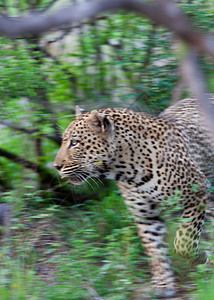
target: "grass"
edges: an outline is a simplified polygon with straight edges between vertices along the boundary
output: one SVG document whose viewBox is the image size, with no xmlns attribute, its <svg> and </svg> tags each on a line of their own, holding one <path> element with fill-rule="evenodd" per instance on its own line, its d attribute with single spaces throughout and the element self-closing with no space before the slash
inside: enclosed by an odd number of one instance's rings
<svg viewBox="0 0 214 300">
<path fill-rule="evenodd" d="M 140 300 L 134 295 L 137 289 L 151 285 L 151 280 L 148 263 L 137 235 L 137 232 L 130 214 L 125 207 L 117 191 L 112 191 L 109 196 L 104 196 L 103 202 L 89 201 L 81 205 L 75 206 L 69 209 L 53 205 L 41 211 L 20 207 L 15 213 L 9 239 L 4 244 L 0 251 L 0 300 L 7 300 L 35 300 L 40 299 L 85 300 L 96 299 L 113 300 L 125 300 L 129 299 Z M 186 261 L 176 257 L 171 253 L 172 259 L 178 285 L 185 289 L 191 299 L 209 300 L 214 299 L 214 273 L 211 263 L 192 268 Z M 203 241 L 202 248 L 212 249 L 212 241 Z M 207 229 L 212 233 L 212 227 Z M 170 229 L 170 233 L 175 229 Z"/>
</svg>

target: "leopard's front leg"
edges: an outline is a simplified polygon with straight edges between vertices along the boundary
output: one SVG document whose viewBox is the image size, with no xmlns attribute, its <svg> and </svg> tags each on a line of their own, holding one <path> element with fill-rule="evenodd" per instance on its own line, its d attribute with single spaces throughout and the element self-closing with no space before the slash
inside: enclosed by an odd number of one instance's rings
<svg viewBox="0 0 214 300">
<path fill-rule="evenodd" d="M 170 261 L 167 255 L 167 246 L 165 240 L 166 227 L 164 222 L 161 218 L 157 206 L 157 201 L 148 195 L 143 195 L 135 191 L 126 184 L 122 183 L 118 183 L 128 208 L 132 212 L 138 229 L 138 233 L 150 261 L 151 269 L 152 273 L 152 277 L 156 291 L 161 294 L 161 296 L 169 297 L 175 294 L 173 273 L 170 265 Z"/>
</svg>

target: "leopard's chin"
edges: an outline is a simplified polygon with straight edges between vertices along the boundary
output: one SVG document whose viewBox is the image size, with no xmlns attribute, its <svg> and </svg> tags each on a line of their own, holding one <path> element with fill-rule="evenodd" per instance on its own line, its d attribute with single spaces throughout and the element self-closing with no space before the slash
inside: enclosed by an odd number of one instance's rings
<svg viewBox="0 0 214 300">
<path fill-rule="evenodd" d="M 75 178 L 69 178 L 69 183 L 73 185 L 82 185 L 85 181 L 86 180 L 82 180 Z"/>
</svg>

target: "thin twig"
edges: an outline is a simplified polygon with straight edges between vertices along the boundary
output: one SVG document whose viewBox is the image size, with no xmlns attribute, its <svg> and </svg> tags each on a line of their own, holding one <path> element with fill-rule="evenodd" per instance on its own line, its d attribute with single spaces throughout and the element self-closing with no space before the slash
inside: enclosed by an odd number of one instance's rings
<svg viewBox="0 0 214 300">
<path fill-rule="evenodd" d="M 45 56 L 49 58 L 56 63 L 56 65 L 60 66 L 60 70 L 61 70 L 67 75 L 69 79 L 72 83 L 72 84 L 76 84 L 76 78 L 74 74 L 73 74 L 65 68 L 63 66 L 57 57 L 56 57 L 49 52 L 48 51 L 47 49 L 38 44 L 37 45 L 37 49 L 42 52 L 42 53 L 46 55 Z"/>
<path fill-rule="evenodd" d="M 151 59 L 152 54 L 154 49 L 154 36 L 157 30 L 157 26 L 154 24 L 153 24 L 148 35 L 147 42 L 148 46 L 146 50 L 145 57 L 144 61 L 143 62 L 142 67 L 143 73 L 145 69 L 149 66 Z"/>
<path fill-rule="evenodd" d="M 84 288 L 88 291 L 91 296 L 93 300 L 104 300 L 104 298 L 100 297 L 94 288 L 88 285 L 86 285 L 82 287 Z"/>
</svg>

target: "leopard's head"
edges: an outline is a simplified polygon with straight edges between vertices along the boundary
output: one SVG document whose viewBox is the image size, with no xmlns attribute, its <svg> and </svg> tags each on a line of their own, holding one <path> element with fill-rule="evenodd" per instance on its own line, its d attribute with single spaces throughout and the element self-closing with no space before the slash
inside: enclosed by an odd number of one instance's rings
<svg viewBox="0 0 214 300">
<path fill-rule="evenodd" d="M 77 185 L 81 184 L 90 177 L 98 177 L 107 172 L 114 156 L 114 126 L 112 120 L 107 116 L 96 110 L 94 110 L 88 113 L 83 113 L 78 109 L 78 117 L 72 122 L 70 124 L 63 134 L 62 143 L 54 162 L 54 165 L 59 172 L 62 178 L 69 178 L 71 183 Z"/>
</svg>

